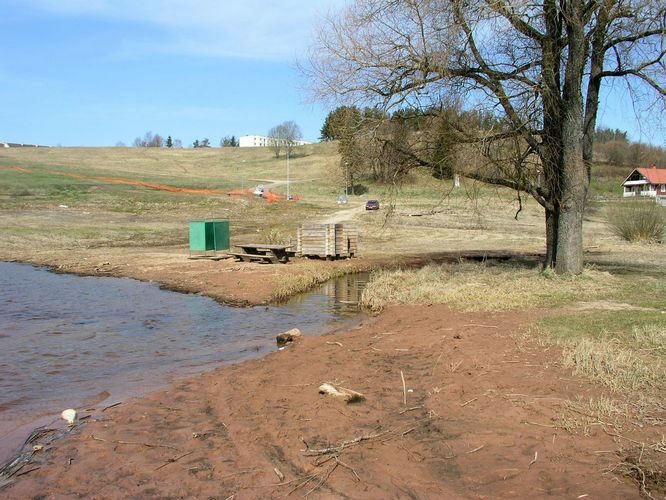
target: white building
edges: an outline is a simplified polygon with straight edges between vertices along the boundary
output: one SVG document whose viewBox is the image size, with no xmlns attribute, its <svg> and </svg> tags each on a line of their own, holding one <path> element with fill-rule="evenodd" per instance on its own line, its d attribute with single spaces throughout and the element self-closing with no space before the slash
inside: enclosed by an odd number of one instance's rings
<svg viewBox="0 0 666 500">
<path fill-rule="evenodd" d="M 267 136 L 253 135 L 246 135 L 239 138 L 239 147 L 269 147 L 273 145 L 276 139 Z M 309 144 L 311 143 L 307 141 L 302 141 L 293 141 L 293 145 L 298 146 Z"/>
<path fill-rule="evenodd" d="M 272 138 L 264 136 L 254 135 L 248 135 L 239 137 L 239 147 L 265 147 L 270 146 L 272 142 Z"/>
</svg>

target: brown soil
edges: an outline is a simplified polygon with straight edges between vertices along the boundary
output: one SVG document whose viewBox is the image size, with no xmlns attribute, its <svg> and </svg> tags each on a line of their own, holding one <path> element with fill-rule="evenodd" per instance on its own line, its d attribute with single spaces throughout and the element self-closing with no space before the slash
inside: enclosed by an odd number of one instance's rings
<svg viewBox="0 0 666 500">
<path fill-rule="evenodd" d="M 558 365 L 559 353 L 539 346 L 516 332 L 529 320 L 527 314 L 459 313 L 442 306 L 396 306 L 351 332 L 304 339 L 262 359 L 227 367 L 177 383 L 172 388 L 101 411 L 74 427 L 69 436 L 37 451 L 16 482 L 1 493 L 6 498 L 60 498 L 81 496 L 95 498 L 157 497 L 180 498 L 269 498 L 289 495 L 322 498 L 465 498 L 510 497 L 614 498 L 639 497 L 639 488 L 627 478 L 607 472 L 626 458 L 616 453 L 620 445 L 602 424 L 571 431 L 563 430 L 562 419 L 580 416 L 565 408 L 565 400 L 599 396 L 599 388 L 573 376 Z M 366 400 L 351 404 L 318 393 L 317 387 L 325 381 L 364 393 Z"/>
</svg>

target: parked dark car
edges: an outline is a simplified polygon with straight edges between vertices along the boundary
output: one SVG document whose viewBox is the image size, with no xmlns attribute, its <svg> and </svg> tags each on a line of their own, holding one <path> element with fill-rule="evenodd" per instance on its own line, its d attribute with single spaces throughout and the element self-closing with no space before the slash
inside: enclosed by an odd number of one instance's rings
<svg viewBox="0 0 666 500">
<path fill-rule="evenodd" d="M 379 202 L 378 200 L 369 200 L 366 202 L 365 209 L 368 210 L 379 210 L 380 207 Z"/>
</svg>

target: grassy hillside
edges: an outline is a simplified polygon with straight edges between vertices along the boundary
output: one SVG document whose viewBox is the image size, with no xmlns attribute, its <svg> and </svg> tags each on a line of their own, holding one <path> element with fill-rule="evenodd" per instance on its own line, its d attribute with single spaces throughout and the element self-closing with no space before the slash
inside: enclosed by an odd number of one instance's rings
<svg viewBox="0 0 666 500">
<path fill-rule="evenodd" d="M 287 165 L 284 156 L 277 160 L 268 148 L 163 149 L 153 148 L 12 148 L 0 150 L 0 219 L 3 224 L 5 259 L 28 247 L 47 243 L 52 247 L 158 246 L 187 243 L 187 220 L 199 217 L 227 217 L 232 223 L 232 237 L 238 240 L 264 238 L 294 238 L 297 226 L 304 221 L 320 221 L 343 210 L 353 210 L 353 221 L 361 227 L 365 253 L 418 253 L 448 250 L 487 250 L 506 249 L 536 251 L 543 248 L 543 212 L 530 197 L 521 196 L 522 208 L 518 220 L 513 219 L 520 206 L 516 192 L 464 180 L 461 189 L 453 190 L 451 182 L 434 179 L 427 171 L 413 171 L 402 186 L 387 186 L 364 183 L 365 194 L 351 197 L 347 206 L 336 205 L 336 198 L 343 190 L 336 144 L 307 145 L 291 157 L 290 164 L 291 193 L 300 195 L 300 201 L 293 203 L 268 203 L 255 197 L 229 197 L 226 193 L 276 181 L 270 189 L 280 194 L 286 194 Z M 595 171 L 592 200 L 599 200 L 591 207 L 587 223 L 588 244 L 593 245 L 610 236 L 602 226 L 605 199 L 620 197 L 620 184 L 625 170 L 597 167 Z M 175 187 L 209 189 L 209 193 L 182 193 L 159 190 L 139 185 L 121 184 L 102 178 L 113 178 Z M 381 199 L 382 211 L 366 214 L 361 207 L 368 198 Z"/>
</svg>

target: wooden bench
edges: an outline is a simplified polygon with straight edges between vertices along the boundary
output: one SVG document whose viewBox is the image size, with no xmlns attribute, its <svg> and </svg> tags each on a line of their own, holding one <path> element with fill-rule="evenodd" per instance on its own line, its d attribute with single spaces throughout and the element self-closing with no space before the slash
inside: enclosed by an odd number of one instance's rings
<svg viewBox="0 0 666 500">
<path fill-rule="evenodd" d="M 287 263 L 291 252 L 287 250 L 292 247 L 288 245 L 281 245 L 252 243 L 235 245 L 243 251 L 235 253 L 231 252 L 229 254 L 240 260 L 247 261 L 251 261 L 253 260 L 268 263 Z"/>
<path fill-rule="evenodd" d="M 236 258 L 237 260 L 245 262 L 257 261 L 265 263 L 272 263 L 274 264 L 279 262 L 279 259 L 273 255 L 267 254 L 255 254 L 240 252 L 227 252 L 227 254 Z"/>
</svg>

